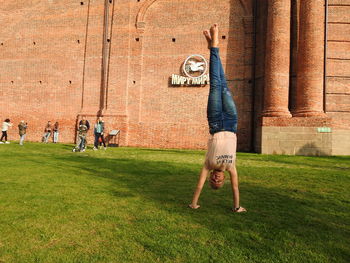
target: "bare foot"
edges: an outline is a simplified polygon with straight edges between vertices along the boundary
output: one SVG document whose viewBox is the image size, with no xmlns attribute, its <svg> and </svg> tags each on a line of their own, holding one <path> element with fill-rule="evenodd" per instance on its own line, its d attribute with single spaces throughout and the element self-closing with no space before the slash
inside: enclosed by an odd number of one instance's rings
<svg viewBox="0 0 350 263">
<path fill-rule="evenodd" d="M 187 206 L 192 209 L 196 209 L 200 208 L 200 205 L 196 205 L 190 204 Z"/>
<path fill-rule="evenodd" d="M 243 207 L 239 206 L 241 207 L 235 208 L 234 207 L 233 212 L 238 213 L 247 212 L 247 210 Z"/>
<path fill-rule="evenodd" d="M 219 25 L 215 24 L 210 28 L 210 33 L 212 41 L 211 42 L 211 47 L 218 47 L 219 45 L 219 31 L 218 26 Z"/>
<path fill-rule="evenodd" d="M 212 48 L 211 47 L 212 41 L 211 36 L 209 30 L 205 30 L 204 32 L 203 30 L 203 33 L 208 43 L 208 49 Z"/>
</svg>

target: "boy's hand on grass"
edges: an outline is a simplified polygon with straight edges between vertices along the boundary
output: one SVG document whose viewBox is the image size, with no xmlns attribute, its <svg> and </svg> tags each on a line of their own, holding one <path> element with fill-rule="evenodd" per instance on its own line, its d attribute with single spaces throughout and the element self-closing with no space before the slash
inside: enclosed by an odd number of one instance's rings
<svg viewBox="0 0 350 263">
<path fill-rule="evenodd" d="M 200 208 L 200 205 L 195 204 L 197 205 L 189 204 L 188 207 L 192 209 L 196 209 Z"/>
</svg>

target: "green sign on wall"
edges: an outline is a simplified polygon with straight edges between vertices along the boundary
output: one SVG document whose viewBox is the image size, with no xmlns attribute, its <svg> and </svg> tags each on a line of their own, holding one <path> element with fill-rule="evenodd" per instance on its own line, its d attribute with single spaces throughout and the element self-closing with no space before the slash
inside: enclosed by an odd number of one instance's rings
<svg viewBox="0 0 350 263">
<path fill-rule="evenodd" d="M 331 132 L 331 128 L 329 127 L 319 127 L 317 128 L 319 133 L 330 133 Z"/>
</svg>

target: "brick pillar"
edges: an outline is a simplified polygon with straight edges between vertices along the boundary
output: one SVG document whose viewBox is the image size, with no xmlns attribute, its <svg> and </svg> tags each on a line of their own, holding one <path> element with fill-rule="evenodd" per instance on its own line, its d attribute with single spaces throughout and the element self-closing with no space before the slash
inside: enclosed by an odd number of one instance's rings
<svg viewBox="0 0 350 263">
<path fill-rule="evenodd" d="M 324 0 L 304 0 L 300 2 L 300 24 L 299 41 L 297 61 L 297 92 L 294 113 L 293 111 L 293 116 L 301 117 L 316 116 L 324 116 L 323 105 L 323 93 L 324 85 L 323 81 L 324 67 Z"/>
<path fill-rule="evenodd" d="M 267 34 L 266 45 L 265 70 L 265 84 L 264 99 L 263 116 L 268 117 L 290 117 L 291 115 L 288 109 L 289 83 L 290 59 L 290 33 L 291 11 L 291 0 L 270 0 L 268 3 Z"/>
</svg>

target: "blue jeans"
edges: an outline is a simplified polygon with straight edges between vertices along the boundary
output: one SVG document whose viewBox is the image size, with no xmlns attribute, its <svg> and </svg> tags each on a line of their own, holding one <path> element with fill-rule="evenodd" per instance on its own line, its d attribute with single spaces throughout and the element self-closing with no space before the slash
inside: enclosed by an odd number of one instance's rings
<svg viewBox="0 0 350 263">
<path fill-rule="evenodd" d="M 237 122 L 238 120 L 236 107 L 232 96 L 231 92 L 227 86 L 227 84 L 222 65 L 219 54 L 219 48 L 210 48 L 210 67 L 209 71 L 210 77 L 210 90 L 208 99 L 207 112 L 207 117 L 209 126 L 209 130 L 210 134 L 214 134 L 221 131 L 228 131 L 236 133 L 237 131 Z"/>
<path fill-rule="evenodd" d="M 58 142 L 59 132 L 58 131 L 54 131 L 54 133 L 53 142 L 56 143 Z"/>
<path fill-rule="evenodd" d="M 44 135 L 44 142 L 47 143 L 48 143 L 48 141 L 51 135 L 51 132 L 46 132 Z"/>
<path fill-rule="evenodd" d="M 81 151 L 85 149 L 86 147 L 86 136 L 84 135 L 79 135 L 78 133 L 78 138 L 76 146 L 76 150 L 77 149 Z"/>
<path fill-rule="evenodd" d="M 20 140 L 19 144 L 22 145 L 23 145 L 24 139 L 25 141 L 26 134 L 22 134 L 24 135 L 20 135 Z"/>
<path fill-rule="evenodd" d="M 80 150 L 83 150 L 85 147 L 85 137 L 82 137 L 81 140 L 79 147 Z"/>
<path fill-rule="evenodd" d="M 99 138 L 101 138 L 102 142 L 104 147 L 106 147 L 106 146 L 103 134 L 99 133 L 95 133 L 94 135 L 95 135 L 94 147 L 97 148 L 98 148 L 99 144 Z"/>
</svg>

